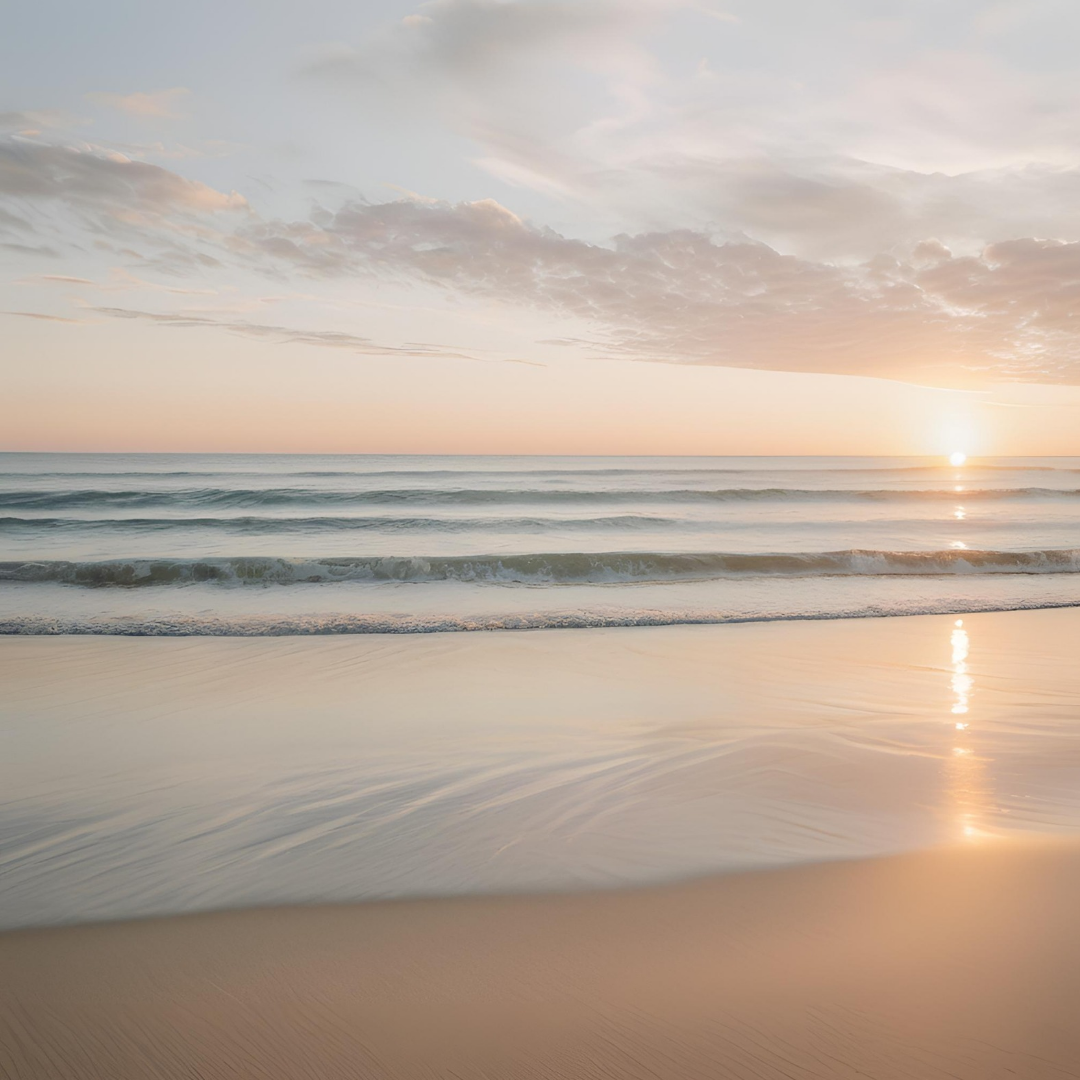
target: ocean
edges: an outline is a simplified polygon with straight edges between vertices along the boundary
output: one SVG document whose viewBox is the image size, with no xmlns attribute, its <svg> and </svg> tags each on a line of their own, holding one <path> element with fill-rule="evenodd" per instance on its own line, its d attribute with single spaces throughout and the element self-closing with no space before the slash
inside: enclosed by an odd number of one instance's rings
<svg viewBox="0 0 1080 1080">
<path fill-rule="evenodd" d="M 979 459 L 957 469 L 936 458 L 659 458 L 73 454 L 0 454 L 0 632 L 9 634 L 266 635 L 651 625 L 999 610 L 1080 604 L 1080 459 Z"/>
</svg>

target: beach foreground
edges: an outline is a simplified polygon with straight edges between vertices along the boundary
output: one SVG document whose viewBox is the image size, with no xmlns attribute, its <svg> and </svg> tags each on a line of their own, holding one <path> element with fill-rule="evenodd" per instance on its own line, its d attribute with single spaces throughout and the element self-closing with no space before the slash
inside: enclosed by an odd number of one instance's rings
<svg viewBox="0 0 1080 1080">
<path fill-rule="evenodd" d="M 84 637 L 0 637 L 0 792 L 0 930 L 245 908 L 450 896 L 630 888 L 750 869 L 881 856 L 963 842 L 1080 831 L 1079 611 L 1056 610 L 953 616 L 547 632 L 213 639 Z"/>
<path fill-rule="evenodd" d="M 266 1077 L 721 1077 L 1026 1078 L 1080 1076 L 1080 1031 L 1075 1022 L 1080 990 L 1080 927 L 1074 912 L 1080 889 L 1080 846 L 1071 841 L 996 842 L 909 855 L 725 876 L 676 886 L 622 892 L 387 902 L 367 905 L 249 910 L 124 923 L 13 932 L 0 937 L 0 1076 L 24 1078 Z"/>
</svg>

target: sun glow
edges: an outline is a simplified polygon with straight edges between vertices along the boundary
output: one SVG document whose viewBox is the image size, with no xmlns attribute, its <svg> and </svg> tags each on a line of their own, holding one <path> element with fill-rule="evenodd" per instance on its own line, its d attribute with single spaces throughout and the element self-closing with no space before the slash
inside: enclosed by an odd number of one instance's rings
<svg viewBox="0 0 1080 1080">
<path fill-rule="evenodd" d="M 961 451 L 954 451 L 949 458 L 950 465 L 954 467 L 961 467 L 967 462 L 967 454 Z"/>
</svg>

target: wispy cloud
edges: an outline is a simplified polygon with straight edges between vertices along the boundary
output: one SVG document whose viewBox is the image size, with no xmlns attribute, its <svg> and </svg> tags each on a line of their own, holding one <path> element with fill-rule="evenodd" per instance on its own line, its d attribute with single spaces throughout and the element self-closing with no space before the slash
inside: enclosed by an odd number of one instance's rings
<svg viewBox="0 0 1080 1080">
<path fill-rule="evenodd" d="M 19 280 L 16 284 L 25 285 L 35 285 L 39 284 L 54 285 L 75 285 L 96 288 L 96 283 L 91 279 L 69 275 L 53 274 L 41 274 Z"/>
<path fill-rule="evenodd" d="M 425 22 L 388 25 L 350 49 L 338 49 L 308 66 L 308 75 L 337 93 L 380 94 L 389 123 L 443 124 L 475 143 L 469 160 L 502 182 L 587 209 L 582 212 L 617 229 L 689 227 L 749 233 L 757 239 L 810 257 L 857 258 L 936 234 L 975 249 L 992 240 L 1015 235 L 1059 235 L 1063 216 L 1070 236 L 1080 227 L 1074 145 L 1080 93 L 1071 77 L 981 46 L 979 8 L 966 12 L 971 48 L 930 44 L 942 31 L 931 11 L 902 5 L 895 19 L 830 2 L 817 11 L 788 0 L 766 0 L 737 14 L 700 2 L 562 3 L 539 0 L 437 0 L 418 9 Z M 652 45 L 679 20 L 693 20 L 700 51 L 671 60 Z M 1062 6 L 1033 0 L 1022 14 L 1026 23 L 1066 18 Z M 1080 13 L 1069 13 L 1068 26 L 1080 30 Z"/>
<path fill-rule="evenodd" d="M 731 12 L 716 9 L 704 4 L 693 8 L 699 13 L 715 20 L 735 25 L 739 25 L 742 21 L 739 16 Z"/>
<path fill-rule="evenodd" d="M 133 160 L 122 153 L 84 144 L 74 147 L 0 136 L 0 234 L 9 233 L 13 242 L 47 255 L 91 245 L 126 252 L 165 273 L 181 273 L 219 265 L 225 230 L 210 223 L 215 217 L 249 210 L 246 199 L 236 192 L 222 192 L 156 164 Z M 27 242 L 30 236 L 41 241 L 36 246 Z"/>
<path fill-rule="evenodd" d="M 184 115 L 178 110 L 181 103 L 192 92 L 184 86 L 150 92 L 133 92 L 126 94 L 106 92 L 90 92 L 85 95 L 86 99 L 95 104 L 118 110 L 131 116 L 147 119 L 178 119 Z"/>
<path fill-rule="evenodd" d="M 120 153 L 9 140 L 0 140 L 0 197 L 61 200 L 67 204 L 117 210 L 125 207 L 164 212 L 176 210 L 211 212 L 245 209 L 248 205 L 244 197 L 235 192 L 227 194 L 153 164 L 133 160 Z"/>
<path fill-rule="evenodd" d="M 38 285 L 73 286 L 95 291 L 108 292 L 149 291 L 174 295 L 195 296 L 217 296 L 217 290 L 212 288 L 182 287 L 150 281 L 139 277 L 122 267 L 113 267 L 105 280 L 101 281 L 83 277 L 59 274 L 37 274 L 18 280 L 16 284 L 33 286 Z"/>
<path fill-rule="evenodd" d="M 91 309 L 96 314 L 110 318 L 148 322 L 161 326 L 185 329 L 215 329 L 280 344 L 296 344 L 343 350 L 359 355 L 489 362 L 503 362 L 501 358 L 480 355 L 450 346 L 426 343 L 386 344 L 363 336 L 335 330 L 297 328 L 235 320 L 191 312 L 154 312 L 114 307 L 96 307 Z M 527 360 L 513 359 L 505 362 L 530 364 Z"/>
<path fill-rule="evenodd" d="M 73 317 L 68 317 L 47 313 L 23 311 L 5 311 L 1 313 L 10 316 L 25 318 L 41 321 L 69 324 L 83 324 L 90 320 Z"/>
<path fill-rule="evenodd" d="M 24 111 L 0 111 L 0 133 L 14 133 L 27 137 L 39 135 L 45 130 L 75 127 L 87 122 L 63 110 L 51 109 L 36 109 Z"/>
</svg>

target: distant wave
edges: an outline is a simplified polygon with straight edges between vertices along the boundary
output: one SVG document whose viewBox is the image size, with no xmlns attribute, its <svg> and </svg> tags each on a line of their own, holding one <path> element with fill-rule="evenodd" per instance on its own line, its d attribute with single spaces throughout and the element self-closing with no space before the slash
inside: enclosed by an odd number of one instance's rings
<svg viewBox="0 0 1080 1080">
<path fill-rule="evenodd" d="M 756 474 L 804 472 L 820 475 L 926 474 L 952 478 L 990 472 L 1080 473 L 1079 466 L 1024 464 L 1002 464 L 971 462 L 960 468 L 941 463 L 911 465 L 809 465 L 815 459 L 786 459 L 782 462 L 757 467 L 652 465 L 578 468 L 563 465 L 543 467 L 529 466 L 517 468 L 508 465 L 483 468 L 408 468 L 372 469 L 363 467 L 307 470 L 280 468 L 271 470 L 274 475 L 284 478 L 311 479 L 425 478 L 550 477 L 562 479 L 629 476 L 673 477 L 686 476 L 751 477 Z M 268 469 L 226 469 L 155 470 L 151 469 L 110 470 L 106 469 L 16 471 L 0 469 L 0 475 L 10 479 L 35 480 L 108 481 L 114 479 L 201 479 L 234 480 L 268 475 Z M 792 468 L 791 460 L 799 460 L 800 464 Z"/>
<path fill-rule="evenodd" d="M 611 530 L 672 527 L 695 529 L 709 524 L 653 515 L 618 514 L 609 516 L 569 518 L 529 517 L 468 518 L 378 516 L 362 517 L 323 516 L 313 517 L 268 517 L 252 516 L 200 517 L 184 516 L 157 518 L 129 517 L 96 519 L 74 518 L 0 516 L 0 533 L 68 530 L 78 533 L 99 530 L 112 530 L 124 532 L 170 532 L 186 529 L 210 530 L 241 535 L 276 533 L 312 533 L 352 531 L 381 531 L 392 532 L 429 531 L 441 533 L 482 532 Z"/>
<path fill-rule="evenodd" d="M 838 469 L 824 469 L 823 472 L 842 472 L 846 471 L 863 472 L 940 473 L 946 473 L 950 476 L 965 475 L 981 472 L 1024 472 L 1029 471 L 1054 473 L 1052 472 L 1080 473 L 1080 468 L 1071 466 L 1036 465 L 1028 464 L 1000 464 L 982 463 L 970 461 L 963 466 L 958 467 L 947 464 L 933 464 L 902 466 L 886 466 L 863 469 L 855 467 L 842 467 Z"/>
<path fill-rule="evenodd" d="M 542 585 L 690 581 L 749 575 L 772 577 L 1024 574 L 1068 574 L 1080 572 L 1080 549 L 1058 549 L 1023 552 L 955 550 L 921 552 L 854 549 L 841 551 L 786 554 L 770 553 L 561 553 L 440 557 L 368 557 L 297 560 L 264 557 L 190 560 L 121 560 L 82 562 L 0 562 L 0 582 L 55 582 L 85 586 L 161 586 L 200 582 L 240 585 L 351 582 L 464 582 Z"/>
<path fill-rule="evenodd" d="M 1074 499 L 1080 497 L 1080 491 L 1038 487 L 1018 488 L 973 488 L 958 492 L 941 488 L 917 490 L 871 489 L 752 488 L 612 490 L 534 489 L 498 489 L 478 488 L 445 490 L 424 488 L 359 491 L 323 491 L 300 488 L 244 489 L 206 488 L 171 491 L 104 490 L 53 491 L 0 491 L 0 510 L 59 510 L 112 508 L 239 509 L 328 506 L 401 505 L 422 506 L 568 504 L 707 503 L 789 501 L 796 502 L 893 501 L 974 501 L 994 499 Z"/>
</svg>

